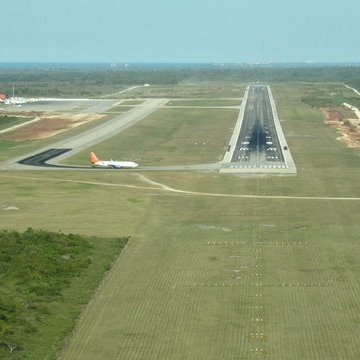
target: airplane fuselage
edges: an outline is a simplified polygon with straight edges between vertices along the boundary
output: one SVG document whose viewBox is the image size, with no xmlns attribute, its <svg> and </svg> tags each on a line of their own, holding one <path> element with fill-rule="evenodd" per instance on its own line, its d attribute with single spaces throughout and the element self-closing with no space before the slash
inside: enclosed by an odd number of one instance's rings
<svg viewBox="0 0 360 360">
<path fill-rule="evenodd" d="M 129 161 L 98 161 L 95 163 L 93 163 L 93 166 L 96 167 L 108 168 L 119 169 L 128 169 L 135 168 L 139 165 L 137 163 Z"/>
</svg>

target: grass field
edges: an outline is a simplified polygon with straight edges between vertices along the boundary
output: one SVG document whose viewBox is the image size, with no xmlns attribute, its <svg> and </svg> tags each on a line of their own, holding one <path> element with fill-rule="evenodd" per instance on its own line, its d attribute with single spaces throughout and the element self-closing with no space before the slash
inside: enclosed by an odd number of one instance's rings
<svg viewBox="0 0 360 360">
<path fill-rule="evenodd" d="M 322 84 L 308 84 L 307 86 L 303 86 L 302 91 L 302 95 L 301 99 L 307 104 L 314 107 L 337 106 L 341 105 L 345 102 L 349 103 L 356 107 L 360 108 L 360 97 L 355 93 L 341 84 L 330 84 L 324 83 Z"/>
<path fill-rule="evenodd" d="M 184 84 L 180 84 L 176 86 L 165 86 L 157 85 L 146 87 L 137 88 L 127 92 L 122 93 L 117 96 L 120 98 L 139 98 L 143 97 L 152 98 L 177 98 L 192 99 L 196 98 L 201 99 L 234 98 L 238 98 L 243 96 L 246 84 L 233 84 L 214 82 L 203 82 L 205 83 Z"/>
<path fill-rule="evenodd" d="M 360 268 L 358 264 L 360 195 L 359 180 L 359 150 L 347 148 L 336 140 L 337 133 L 325 125 L 320 111 L 302 102 L 302 95 L 308 84 L 275 84 L 272 88 L 284 132 L 298 170 L 298 176 L 253 176 L 221 175 L 217 173 L 110 171 L 93 172 L 69 171 L 43 172 L 30 171 L 0 174 L 2 204 L 20 209 L 12 211 L 0 211 L 2 227 L 24 229 L 30 226 L 51 230 L 112 237 L 131 234 L 131 240 L 111 271 L 104 285 L 94 298 L 80 320 L 75 335 L 59 357 L 63 359 L 286 359 L 358 359 L 360 355 L 358 335 L 360 328 Z M 224 110 L 202 109 L 162 109 L 120 136 L 98 146 L 96 150 L 106 155 L 139 156 L 145 161 L 182 162 L 203 160 L 194 147 L 189 153 L 183 150 L 192 144 L 184 141 L 192 134 L 199 134 L 203 126 L 206 138 L 219 137 L 219 144 L 209 152 L 215 159 L 221 143 L 232 131 L 228 128 L 220 136 L 215 117 L 223 119 Z M 226 123 L 230 128 L 235 119 L 233 112 Z M 210 118 L 215 114 L 210 126 L 200 120 Z M 172 141 L 173 152 L 169 151 L 168 138 Z M 157 145 L 159 154 L 152 153 Z M 248 199 L 240 195 L 254 195 Z M 144 176 L 153 183 L 145 182 Z"/>
<path fill-rule="evenodd" d="M 32 118 L 30 117 L 22 117 L 14 116 L 0 115 L 0 130 L 2 130 L 21 124 L 28 121 L 32 120 Z"/>
<path fill-rule="evenodd" d="M 114 106 L 107 111 L 109 113 L 122 113 L 128 111 L 132 109 L 132 107 L 128 106 L 118 105 L 120 106 Z"/>
<path fill-rule="evenodd" d="M 214 100 L 208 99 L 210 100 L 173 100 L 168 102 L 167 105 L 170 106 L 204 106 L 204 107 L 208 106 L 212 107 L 221 106 L 219 107 L 228 106 L 240 106 L 241 101 L 238 99 L 230 100 L 226 99 Z"/>
<path fill-rule="evenodd" d="M 104 159 L 131 159 L 143 165 L 174 164 L 208 163 L 221 160 L 226 150 L 227 144 L 230 138 L 237 119 L 238 109 L 159 109 L 137 125 L 105 142 L 100 143 L 92 147 L 92 150 Z M 67 159 L 68 164 L 88 164 L 88 150 Z"/>
</svg>

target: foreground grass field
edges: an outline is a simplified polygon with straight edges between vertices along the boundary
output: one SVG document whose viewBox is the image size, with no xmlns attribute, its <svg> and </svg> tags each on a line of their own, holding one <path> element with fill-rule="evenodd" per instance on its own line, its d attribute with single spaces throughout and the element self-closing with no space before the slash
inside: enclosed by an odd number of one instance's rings
<svg viewBox="0 0 360 360">
<path fill-rule="evenodd" d="M 1 223 L 4 228 L 40 227 L 50 230 L 116 237 L 120 234 L 131 235 L 131 240 L 113 268 L 105 284 L 95 296 L 80 320 L 75 335 L 59 357 L 63 359 L 284 359 L 359 359 L 360 353 L 357 335 L 360 329 L 360 268 L 358 264 L 359 238 L 358 215 L 360 211 L 359 165 L 360 153 L 336 141 L 337 133 L 325 126 L 321 113 L 301 100 L 305 85 L 278 85 L 272 86 L 283 128 L 298 170 L 298 176 L 249 176 L 221 175 L 217 173 L 109 171 L 83 172 L 39 172 L 31 171 L 0 174 L 2 208 L 15 207 L 19 210 L 0 211 Z M 161 137 L 162 128 L 154 125 L 163 118 L 155 117 L 150 138 Z M 143 133 L 139 124 L 134 130 Z M 185 159 L 174 150 L 174 156 Z"/>
</svg>

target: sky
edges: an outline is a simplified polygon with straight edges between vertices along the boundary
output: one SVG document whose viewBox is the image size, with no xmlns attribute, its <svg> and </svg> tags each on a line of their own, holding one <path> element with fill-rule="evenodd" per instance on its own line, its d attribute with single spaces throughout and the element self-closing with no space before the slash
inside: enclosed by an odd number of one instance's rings
<svg viewBox="0 0 360 360">
<path fill-rule="evenodd" d="M 172 0 L 101 0 L 97 1 L 81 0 L 14 0 L 1 3 L 0 9 L 0 28 L 2 36 L 0 46 L 0 62 L 97 62 L 126 63 L 141 62 L 184 63 L 301 62 L 360 62 L 360 0 Z"/>
</svg>

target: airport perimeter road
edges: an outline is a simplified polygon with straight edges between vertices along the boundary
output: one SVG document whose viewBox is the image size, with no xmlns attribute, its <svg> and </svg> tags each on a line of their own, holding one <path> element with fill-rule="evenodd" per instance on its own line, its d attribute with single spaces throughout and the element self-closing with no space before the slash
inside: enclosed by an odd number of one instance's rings
<svg viewBox="0 0 360 360">
<path fill-rule="evenodd" d="M 240 112 L 238 123 L 235 129 L 237 138 L 233 136 L 230 144 L 228 153 L 225 155 L 221 172 L 272 172 L 281 170 L 294 171 L 293 166 L 289 167 L 287 160 L 291 159 L 290 163 L 293 164 L 289 150 L 282 132 L 275 107 L 269 87 L 265 85 L 252 85 L 247 90 L 245 107 Z"/>
<path fill-rule="evenodd" d="M 135 107 L 127 112 L 115 117 L 104 123 L 82 133 L 48 146 L 26 155 L 12 159 L 4 163 L 0 164 L 0 169 L 35 169 L 27 165 L 17 163 L 22 160 L 53 149 L 72 149 L 53 159 L 47 162 L 55 164 L 63 160 L 63 159 L 88 148 L 95 144 L 110 138 L 115 135 L 141 121 L 168 101 L 167 99 L 149 99 L 139 107 Z"/>
</svg>

